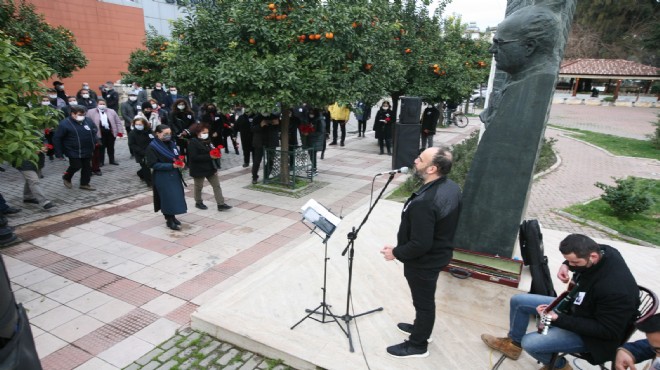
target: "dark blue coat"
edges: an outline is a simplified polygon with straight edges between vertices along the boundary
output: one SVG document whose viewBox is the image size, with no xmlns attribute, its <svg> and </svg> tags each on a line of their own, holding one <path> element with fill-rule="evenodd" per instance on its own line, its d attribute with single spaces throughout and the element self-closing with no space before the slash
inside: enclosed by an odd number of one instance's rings
<svg viewBox="0 0 660 370">
<path fill-rule="evenodd" d="M 147 164 L 152 170 L 154 209 L 155 213 L 161 210 L 164 215 L 175 215 L 187 213 L 187 207 L 184 193 L 182 176 L 179 169 L 173 167 L 173 163 L 171 158 L 166 158 L 155 150 L 151 145 L 146 149 L 146 158 Z M 158 138 L 153 139 L 158 141 Z"/>
<path fill-rule="evenodd" d="M 97 140 L 96 127 L 89 119 L 85 119 L 81 124 L 69 116 L 60 122 L 56 131 L 53 137 L 53 142 L 55 149 L 55 155 L 60 158 L 63 154 L 70 158 L 92 158 Z"/>
</svg>

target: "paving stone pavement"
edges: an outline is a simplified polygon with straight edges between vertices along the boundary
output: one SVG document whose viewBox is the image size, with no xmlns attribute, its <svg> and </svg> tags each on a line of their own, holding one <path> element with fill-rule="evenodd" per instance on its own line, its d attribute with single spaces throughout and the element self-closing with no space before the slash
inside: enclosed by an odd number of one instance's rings
<svg viewBox="0 0 660 370">
<path fill-rule="evenodd" d="M 91 192 L 63 188 L 60 177 L 66 162 L 46 163 L 45 179 L 47 195 L 59 204 L 54 212 L 44 212 L 30 205 L 10 220 L 25 242 L 2 250 L 16 297 L 28 310 L 40 357 L 45 370 L 186 369 L 286 369 L 275 359 L 266 359 L 189 329 L 190 313 L 235 280 L 245 268 L 276 251 L 298 243 L 309 231 L 299 222 L 298 203 L 283 197 L 257 192 L 249 188 L 249 171 L 240 167 L 242 155 L 224 154 L 221 181 L 225 195 L 234 207 L 229 213 L 194 210 L 191 196 L 186 194 L 190 212 L 180 217 L 185 225 L 180 233 L 164 229 L 162 216 L 153 212 L 150 191 L 134 176 L 138 166 L 129 159 L 125 140 L 117 142 L 119 166 L 105 166 L 103 177 L 93 177 L 92 184 L 100 190 Z M 610 176 L 632 175 L 659 178 L 658 161 L 614 157 L 576 140 L 561 136 L 558 130 L 548 129 L 546 135 L 558 138 L 557 150 L 562 160 L 562 165 L 534 182 L 526 218 L 537 217 L 548 228 L 602 237 L 602 233 L 554 214 L 552 210 L 596 197 L 599 193 L 593 182 L 611 182 Z M 356 125 L 353 119 L 349 123 L 346 147 L 328 149 L 325 160 L 320 161 L 319 180 L 328 183 L 313 197 L 334 210 L 342 209 L 347 213 L 369 200 L 371 174 L 389 168 L 390 157 L 378 155 L 372 132 L 365 138 L 355 138 Z M 618 127 L 613 122 L 626 122 L 633 110 L 643 120 L 652 121 L 658 109 L 618 108 L 572 121 L 562 105 L 554 105 L 550 121 L 568 125 L 598 125 L 598 120 L 610 122 L 608 130 Z M 10 169 L 0 175 L 0 190 L 12 205 L 22 206 L 22 180 L 16 170 Z M 467 129 L 450 128 L 438 130 L 437 143 L 458 143 L 479 126 L 476 117 Z M 213 199 L 208 186 L 203 196 Z M 398 175 L 395 185 L 403 180 Z"/>
</svg>

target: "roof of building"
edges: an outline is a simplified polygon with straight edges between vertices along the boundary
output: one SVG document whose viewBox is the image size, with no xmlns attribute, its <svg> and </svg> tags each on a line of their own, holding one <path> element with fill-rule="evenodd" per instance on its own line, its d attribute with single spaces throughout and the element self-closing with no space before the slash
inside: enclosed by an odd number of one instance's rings
<svg viewBox="0 0 660 370">
<path fill-rule="evenodd" d="M 588 76 L 610 78 L 620 78 L 655 79 L 660 78 L 659 69 L 655 67 L 621 59 L 567 59 L 561 62 L 559 75 L 564 76 L 574 76 L 579 77 Z"/>
</svg>

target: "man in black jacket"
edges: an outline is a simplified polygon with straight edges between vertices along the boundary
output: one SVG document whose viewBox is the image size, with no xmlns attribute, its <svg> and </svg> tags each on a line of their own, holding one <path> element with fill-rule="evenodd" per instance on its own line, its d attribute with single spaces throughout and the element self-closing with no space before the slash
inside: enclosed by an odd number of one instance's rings
<svg viewBox="0 0 660 370">
<path fill-rule="evenodd" d="M 424 111 L 422 115 L 421 122 L 421 149 L 423 150 L 427 148 L 433 147 L 433 142 L 434 136 L 436 132 L 436 127 L 438 123 L 440 116 L 440 111 L 437 107 L 433 105 L 429 105 Z"/>
<path fill-rule="evenodd" d="M 108 108 L 113 110 L 117 113 L 119 110 L 119 96 L 118 92 L 114 88 L 114 83 L 111 81 L 107 81 L 102 93 L 103 98 L 106 102 Z"/>
<path fill-rule="evenodd" d="M 523 349 L 541 363 L 548 364 L 554 352 L 588 353 L 595 364 L 614 360 L 617 348 L 625 339 L 626 329 L 631 326 L 636 316 L 639 297 L 639 291 L 635 280 L 620 253 L 615 249 L 606 245 L 600 245 L 588 237 L 580 234 L 571 234 L 561 242 L 559 248 L 565 259 L 557 275 L 562 282 L 569 283 L 569 271 L 574 271 L 573 280 L 577 285 L 571 290 L 568 303 L 545 314 L 551 321 L 547 334 L 540 333 L 536 330 L 526 333 L 530 315 L 541 314 L 555 298 L 532 294 L 524 294 L 514 295 L 510 301 L 510 329 L 507 337 L 497 338 L 487 334 L 482 334 L 482 340 L 491 348 L 501 352 L 511 359 L 517 360 Z M 555 364 L 555 369 L 568 370 L 573 368 L 563 358 Z"/>
<path fill-rule="evenodd" d="M 447 148 L 434 147 L 424 150 L 414 162 L 414 175 L 423 180 L 423 185 L 418 191 L 414 192 L 404 205 L 397 237 L 397 247 L 385 246 L 381 251 L 387 261 L 397 259 L 404 264 L 404 275 L 410 288 L 415 310 L 414 324 L 402 323 L 397 324 L 398 329 L 409 336 L 409 340 L 386 349 L 391 356 L 400 358 L 428 356 L 427 346 L 435 321 L 435 294 L 439 272 L 451 261 L 453 249 L 452 241 L 456 227 L 461 204 L 461 194 L 459 186 L 447 178 L 452 166 L 452 154 Z"/>
<path fill-rule="evenodd" d="M 95 148 L 98 143 L 96 127 L 93 122 L 85 117 L 85 108 L 78 105 L 70 107 L 71 115 L 60 122 L 54 135 L 53 140 L 55 147 L 55 156 L 61 159 L 65 154 L 69 159 L 69 166 L 62 178 L 65 186 L 70 189 L 72 188 L 71 180 L 74 174 L 81 169 L 80 188 L 84 190 L 97 190 L 90 185 L 91 173 L 91 161 Z"/>
</svg>

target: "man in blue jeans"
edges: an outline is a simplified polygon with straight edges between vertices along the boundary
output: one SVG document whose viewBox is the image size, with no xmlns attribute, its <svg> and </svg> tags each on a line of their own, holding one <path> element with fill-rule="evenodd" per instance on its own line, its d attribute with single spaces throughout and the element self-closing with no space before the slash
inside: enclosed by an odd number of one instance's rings
<svg viewBox="0 0 660 370">
<path fill-rule="evenodd" d="M 507 337 L 499 338 L 486 334 L 480 336 L 486 345 L 512 359 L 517 360 L 523 350 L 544 365 L 549 363 L 553 354 L 558 352 L 587 353 L 596 364 L 614 360 L 617 348 L 625 339 L 625 333 L 634 321 L 637 311 L 639 292 L 636 282 L 620 253 L 615 249 L 606 245 L 600 245 L 588 237 L 580 234 L 571 234 L 560 243 L 559 249 L 565 259 L 558 272 L 558 278 L 566 284 L 569 280 L 569 271 L 573 272 L 573 281 L 577 284 L 570 294 L 571 298 L 562 310 L 551 310 L 547 315 L 551 321 L 547 334 L 539 334 L 537 330 L 527 333 L 530 315 L 540 315 L 554 297 L 526 294 L 515 295 L 510 299 L 509 330 Z M 555 365 L 555 369 L 568 370 L 573 368 L 563 359 L 559 359 Z M 546 365 L 542 369 L 549 370 Z"/>
<path fill-rule="evenodd" d="M 424 150 L 414 162 L 414 175 L 423 181 L 421 188 L 412 194 L 403 207 L 396 246 L 385 246 L 381 251 L 387 261 L 397 259 L 404 264 L 404 275 L 410 288 L 415 312 L 414 324 L 400 323 L 396 327 L 403 333 L 409 335 L 409 340 L 387 348 L 389 356 L 400 358 L 417 357 L 428 357 L 427 345 L 435 323 L 435 294 L 439 272 L 451 261 L 453 249 L 452 242 L 460 211 L 461 199 L 460 186 L 447 178 L 452 166 L 452 154 L 447 148 L 434 147 Z"/>
</svg>

